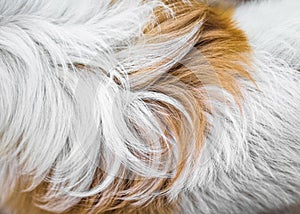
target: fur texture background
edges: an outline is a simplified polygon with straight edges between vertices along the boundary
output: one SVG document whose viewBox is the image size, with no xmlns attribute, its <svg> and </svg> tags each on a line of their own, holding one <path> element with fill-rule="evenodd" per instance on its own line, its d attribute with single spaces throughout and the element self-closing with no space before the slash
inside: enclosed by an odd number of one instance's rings
<svg viewBox="0 0 300 214">
<path fill-rule="evenodd" d="M 120 212 L 154 213 L 258 213 L 267 209 L 273 209 L 299 202 L 300 198 L 300 87 L 300 2 L 296 0 L 287 0 L 252 2 L 241 5 L 232 12 L 203 1 L 182 1 L 98 0 L 75 1 L 43 0 L 0 0 L 0 170 L 0 207 L 8 213 L 99 213 L 113 211 Z"/>
</svg>

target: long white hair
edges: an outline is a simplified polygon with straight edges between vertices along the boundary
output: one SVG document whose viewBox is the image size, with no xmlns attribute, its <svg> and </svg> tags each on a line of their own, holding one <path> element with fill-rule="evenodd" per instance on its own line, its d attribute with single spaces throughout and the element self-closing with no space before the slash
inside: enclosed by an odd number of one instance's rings
<svg viewBox="0 0 300 214">
<path fill-rule="evenodd" d="M 242 51 L 234 50 L 213 56 L 202 47 L 212 47 L 215 52 L 219 46 L 204 43 L 206 28 L 210 30 L 209 19 L 201 8 L 215 7 L 199 1 L 119 0 L 53 1 L 39 0 L 0 0 L 0 206 L 9 213 L 35 212 L 39 213 L 43 211 L 62 213 L 82 205 L 90 214 L 121 209 L 125 211 L 149 206 L 160 198 L 164 199 L 160 208 L 176 203 L 173 213 L 254 213 L 295 203 L 300 200 L 300 59 L 300 1 L 268 1 L 243 4 L 235 9 L 231 22 L 246 35 L 249 49 Z M 196 4 L 201 15 L 196 18 L 191 14 L 178 15 L 182 4 L 191 9 Z M 230 41 L 230 36 L 221 38 L 219 45 Z M 181 74 L 183 67 L 187 68 L 190 79 Z M 175 26 L 175 20 L 180 20 L 183 26 Z M 196 87 L 191 83 L 196 78 L 198 82 Z M 227 66 L 217 66 L 222 60 Z M 213 18 L 211 22 L 217 22 L 219 18 Z"/>
</svg>

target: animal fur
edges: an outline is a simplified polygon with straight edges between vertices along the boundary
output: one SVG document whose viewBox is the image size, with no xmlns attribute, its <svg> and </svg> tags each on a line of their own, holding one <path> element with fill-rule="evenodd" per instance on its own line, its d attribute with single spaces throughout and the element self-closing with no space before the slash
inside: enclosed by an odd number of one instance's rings
<svg viewBox="0 0 300 214">
<path fill-rule="evenodd" d="M 300 201 L 300 75 L 300 2 L 296 0 L 249 2 L 234 8 L 216 1 L 150 0 L 51 0 L 0 0 L 0 203 L 1 212 L 11 214 L 70 213 L 191 213 L 257 213 L 290 205 Z"/>
</svg>

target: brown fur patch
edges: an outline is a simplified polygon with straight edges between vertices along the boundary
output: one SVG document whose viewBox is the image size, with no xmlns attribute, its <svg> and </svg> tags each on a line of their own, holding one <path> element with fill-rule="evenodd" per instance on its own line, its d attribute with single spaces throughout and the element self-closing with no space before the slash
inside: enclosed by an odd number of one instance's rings
<svg viewBox="0 0 300 214">
<path fill-rule="evenodd" d="M 194 48 L 189 53 L 166 74 L 159 78 L 154 82 L 148 85 L 154 84 L 156 91 L 159 85 L 167 85 L 178 93 L 184 93 L 194 105 L 192 107 L 186 106 L 192 116 L 195 127 L 197 127 L 197 139 L 194 154 L 190 154 L 197 158 L 201 150 L 208 126 L 205 117 L 205 112 L 211 111 L 206 104 L 205 92 L 201 87 L 209 85 L 215 85 L 220 87 L 232 94 L 237 104 L 241 104 L 242 100 L 241 86 L 239 82 L 239 78 L 247 79 L 253 81 L 251 76 L 245 68 L 251 64 L 251 50 L 244 32 L 238 29 L 232 19 L 233 9 L 226 6 L 218 5 L 211 6 L 195 1 L 190 1 L 190 4 L 185 4 L 180 1 L 167 1 L 167 5 L 172 8 L 175 13 L 174 18 L 171 18 L 159 9 L 156 12 L 158 22 L 156 26 L 147 26 L 144 33 L 149 36 L 166 35 L 167 38 L 175 38 L 189 32 L 201 22 L 203 22 L 201 29 L 195 36 L 195 40 Z M 182 171 L 185 164 L 186 147 L 189 147 L 189 139 L 179 137 L 186 129 L 180 122 L 180 113 L 168 105 L 160 104 L 163 108 L 167 116 L 163 120 L 170 124 L 174 132 L 178 134 L 178 142 L 181 146 L 182 159 L 178 167 L 178 173 L 172 180 L 168 181 L 167 187 L 175 182 Z M 156 204 L 160 199 L 164 203 L 165 198 L 157 198 L 155 202 L 145 206 L 150 210 L 156 210 Z M 186 103 L 181 98 L 171 95 L 182 103 Z M 172 206 L 177 207 L 171 202 L 167 208 L 172 210 Z M 147 72 L 147 69 L 139 71 L 132 75 L 137 75 L 141 72 Z M 157 91 L 170 95 L 170 91 Z M 157 213 L 167 213 L 163 208 Z M 136 213 L 139 210 L 135 209 Z M 144 208 L 138 208 L 143 210 Z"/>
<path fill-rule="evenodd" d="M 149 24 L 145 29 L 145 36 L 163 39 L 166 34 L 168 38 L 176 38 L 189 32 L 202 22 L 200 30 L 191 41 L 195 48 L 190 51 L 184 58 L 165 74 L 149 84 L 149 89 L 155 91 L 171 96 L 184 105 L 191 117 L 195 130 L 195 145 L 190 145 L 190 136 L 184 122 L 184 116 L 176 109 L 167 103 L 150 100 L 145 100 L 149 105 L 154 103 L 153 112 L 163 112 L 164 114 L 157 113 L 157 118 L 167 127 L 166 134 L 175 136 L 180 148 L 180 156 L 174 178 L 143 178 L 132 174 L 133 180 L 117 178 L 103 193 L 85 199 L 66 213 L 139 213 L 143 214 L 160 213 L 171 213 L 178 209 L 177 202 L 171 202 L 164 196 L 157 197 L 153 196 L 142 204 L 137 204 L 138 200 L 123 200 L 121 192 L 127 192 L 126 196 L 137 195 L 141 193 L 149 196 L 157 192 L 167 192 L 180 176 L 186 165 L 193 164 L 186 161 L 187 156 L 198 157 L 204 142 L 209 125 L 206 120 L 205 115 L 210 110 L 206 103 L 206 96 L 203 86 L 210 85 L 215 85 L 223 88 L 233 95 L 237 103 L 242 102 L 241 87 L 237 78 L 244 78 L 252 80 L 250 75 L 244 67 L 250 64 L 249 57 L 251 50 L 248 44 L 247 39 L 243 32 L 237 28 L 232 20 L 232 10 L 221 6 L 212 6 L 193 0 L 186 4 L 179 0 L 166 1 L 166 3 L 175 13 L 174 17 L 168 16 L 162 8 L 157 8 L 155 14 L 157 18 L 157 24 L 153 26 Z M 48 213 L 32 207 L 32 194 L 25 194 L 18 199 L 21 213 Z M 94 183 L 91 187 L 95 186 L 106 176 L 105 172 L 99 170 L 95 174 Z M 137 75 L 152 68 L 147 68 L 131 75 Z M 42 186 L 36 192 L 43 190 Z M 190 148 L 194 148 L 191 154 Z M 160 107 L 159 111 L 154 108 Z M 129 177 L 131 172 L 127 172 Z"/>
</svg>

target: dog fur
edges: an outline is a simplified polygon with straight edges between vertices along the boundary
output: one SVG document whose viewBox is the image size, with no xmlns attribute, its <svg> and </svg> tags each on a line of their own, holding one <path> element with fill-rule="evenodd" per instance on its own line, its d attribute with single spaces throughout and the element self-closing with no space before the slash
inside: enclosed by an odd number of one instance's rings
<svg viewBox="0 0 300 214">
<path fill-rule="evenodd" d="M 75 213 L 258 213 L 300 202 L 300 72 L 300 1 L 294 0 L 260 1 L 244 3 L 234 8 L 216 1 L 150 0 L 51 0 L 0 0 L 0 179 L 0 208 L 7 214 Z"/>
</svg>

